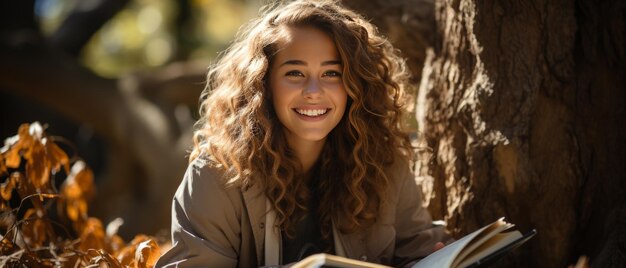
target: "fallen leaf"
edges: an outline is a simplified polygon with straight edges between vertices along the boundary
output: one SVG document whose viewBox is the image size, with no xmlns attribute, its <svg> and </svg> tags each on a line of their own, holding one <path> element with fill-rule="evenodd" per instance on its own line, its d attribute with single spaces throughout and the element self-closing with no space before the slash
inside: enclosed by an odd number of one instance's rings
<svg viewBox="0 0 626 268">
<path fill-rule="evenodd" d="M 87 219 L 87 220 L 83 228 L 80 232 L 80 243 L 78 247 L 81 251 L 86 251 L 89 249 L 100 249 L 105 248 L 105 233 L 102 224 L 100 220 L 96 218 L 91 217 Z"/>
<path fill-rule="evenodd" d="M 137 248 L 135 254 L 135 260 L 137 268 L 153 268 L 160 255 L 159 245 L 153 240 L 151 239 L 140 243 Z"/>
<path fill-rule="evenodd" d="M 21 146 L 18 144 L 19 140 L 19 135 L 18 135 L 5 139 L 5 147 L 2 149 L 7 151 L 2 153 L 5 162 L 7 167 L 12 168 L 18 168 L 20 164 L 21 158 L 20 154 Z"/>
<path fill-rule="evenodd" d="M 5 157 L 3 153 L 0 153 L 0 175 L 2 175 L 6 173 L 7 171 L 7 167 L 5 163 Z"/>
<path fill-rule="evenodd" d="M 90 264 L 94 265 L 95 264 L 99 265 L 95 267 L 121 268 L 125 267 L 123 266 L 114 258 L 107 252 L 101 249 L 95 250 L 97 254 L 90 259 Z M 93 252 L 95 251 L 90 251 Z"/>
<path fill-rule="evenodd" d="M 68 176 L 61 188 L 61 193 L 65 202 L 67 216 L 70 220 L 75 221 L 86 218 L 88 209 L 87 202 L 93 195 L 95 191 L 94 189 L 93 172 L 86 165 L 83 161 L 78 161 L 74 163 Z"/>
<path fill-rule="evenodd" d="M 50 168 L 46 160 L 46 155 L 45 148 L 42 143 L 35 142 L 32 147 L 29 148 L 24 156 L 27 161 L 26 168 L 26 176 L 30 182 L 34 185 L 36 189 L 41 189 L 46 187 L 49 180 L 50 172 Z"/>
<path fill-rule="evenodd" d="M 120 252 L 117 256 L 117 258 L 123 266 L 130 266 L 134 263 L 135 257 L 135 253 L 137 249 L 137 246 L 142 242 L 150 239 L 148 236 L 140 234 L 135 236 L 132 241 L 127 244 Z"/>
<path fill-rule="evenodd" d="M 42 212 L 34 208 L 30 208 L 25 212 L 24 217 L 24 221 L 20 224 L 20 228 L 24 240 L 27 245 L 32 248 L 37 248 L 43 246 L 48 237 L 48 233 L 47 231 L 48 227 L 45 222 L 42 218 Z"/>
<path fill-rule="evenodd" d="M 17 187 L 17 184 L 20 177 L 18 176 L 10 176 L 6 181 L 6 182 L 1 184 L 0 187 L 0 194 L 3 200 L 9 201 L 11 199 L 13 190 Z"/>
</svg>

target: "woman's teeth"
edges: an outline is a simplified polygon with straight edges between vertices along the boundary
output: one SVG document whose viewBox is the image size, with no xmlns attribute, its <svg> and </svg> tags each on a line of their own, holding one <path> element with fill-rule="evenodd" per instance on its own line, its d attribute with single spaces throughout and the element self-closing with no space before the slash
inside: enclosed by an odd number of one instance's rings
<svg viewBox="0 0 626 268">
<path fill-rule="evenodd" d="M 313 117 L 325 114 L 329 109 L 309 109 L 305 110 L 303 109 L 295 109 L 297 113 L 304 115 Z"/>
</svg>

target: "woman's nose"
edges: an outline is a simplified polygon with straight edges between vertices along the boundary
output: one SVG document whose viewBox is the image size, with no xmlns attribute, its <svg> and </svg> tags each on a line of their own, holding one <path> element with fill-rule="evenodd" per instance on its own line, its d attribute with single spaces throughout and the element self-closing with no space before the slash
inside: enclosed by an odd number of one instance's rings
<svg viewBox="0 0 626 268">
<path fill-rule="evenodd" d="M 309 79 L 303 90 L 303 96 L 306 98 L 316 98 L 320 96 L 323 93 L 319 82 L 317 79 Z"/>
</svg>

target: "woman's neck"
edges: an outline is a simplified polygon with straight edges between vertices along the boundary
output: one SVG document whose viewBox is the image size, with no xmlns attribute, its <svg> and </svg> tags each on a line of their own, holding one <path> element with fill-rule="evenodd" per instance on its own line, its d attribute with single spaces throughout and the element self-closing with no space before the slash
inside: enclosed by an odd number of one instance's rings
<svg viewBox="0 0 626 268">
<path fill-rule="evenodd" d="M 320 156 L 325 143 L 325 139 L 318 141 L 310 141 L 294 138 L 287 138 L 290 147 L 294 152 L 297 158 L 300 162 L 302 166 L 302 172 L 307 175 L 315 163 L 316 163 Z"/>
</svg>

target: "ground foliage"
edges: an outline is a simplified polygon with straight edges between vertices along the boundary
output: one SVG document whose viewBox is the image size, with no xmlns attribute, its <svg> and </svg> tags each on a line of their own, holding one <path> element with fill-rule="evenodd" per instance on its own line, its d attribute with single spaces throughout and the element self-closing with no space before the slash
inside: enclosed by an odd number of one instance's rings
<svg viewBox="0 0 626 268">
<path fill-rule="evenodd" d="M 118 228 L 122 223 L 121 219 L 114 220 L 105 228 L 99 219 L 88 216 L 88 201 L 95 193 L 93 173 L 89 167 L 76 156 L 69 157 L 60 144 L 72 146 L 61 138 L 47 135 L 43 126 L 37 122 L 20 125 L 17 135 L 6 139 L 4 147 L 0 148 L 0 230 L 2 234 L 0 238 L 0 267 L 153 267 L 160 254 L 160 250 L 155 238 L 140 234 L 127 244 L 117 233 Z M 57 181 L 63 183 L 57 188 Z"/>
</svg>

